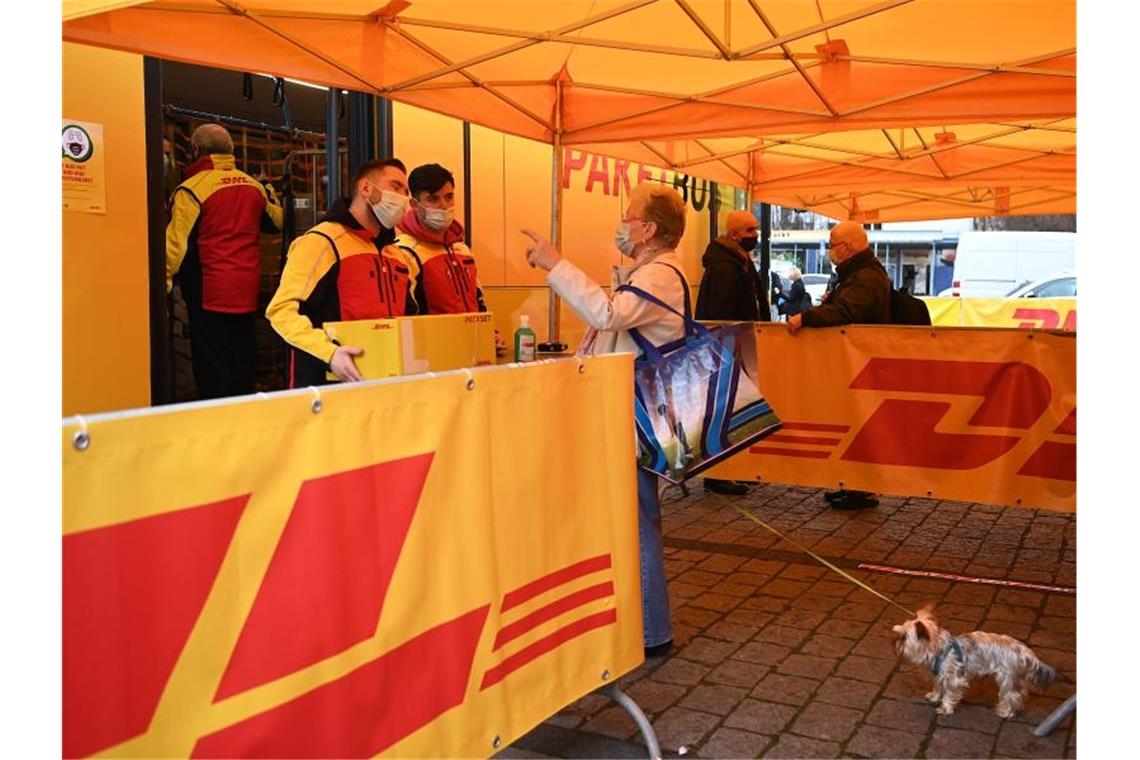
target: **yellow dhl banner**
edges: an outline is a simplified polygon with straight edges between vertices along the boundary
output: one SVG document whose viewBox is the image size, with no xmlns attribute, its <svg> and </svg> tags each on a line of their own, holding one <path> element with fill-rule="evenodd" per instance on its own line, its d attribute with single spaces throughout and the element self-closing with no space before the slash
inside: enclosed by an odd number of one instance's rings
<svg viewBox="0 0 1140 760">
<path fill-rule="evenodd" d="M 372 383 L 325 390 L 319 396 L 296 392 L 88 419 L 86 447 L 74 440 L 81 427 L 69 421 L 63 433 L 63 756 L 240 757 L 488 756 L 572 701 L 632 669 L 643 660 L 637 530 L 631 356 L 612 356 Z"/>
<path fill-rule="evenodd" d="M 987 327 L 1077 331 L 1077 300 L 1073 298 L 1021 298 L 1017 299 L 945 298 L 924 298 L 935 326 Z"/>
<path fill-rule="evenodd" d="M 761 480 L 831 488 L 844 487 L 892 494 L 1075 511 L 1076 503 L 1076 338 L 1074 334 L 999 330 L 850 326 L 844 328 L 806 329 L 793 336 L 782 327 L 757 328 L 761 389 L 783 422 L 782 430 L 709 472 L 709 477 Z"/>
</svg>

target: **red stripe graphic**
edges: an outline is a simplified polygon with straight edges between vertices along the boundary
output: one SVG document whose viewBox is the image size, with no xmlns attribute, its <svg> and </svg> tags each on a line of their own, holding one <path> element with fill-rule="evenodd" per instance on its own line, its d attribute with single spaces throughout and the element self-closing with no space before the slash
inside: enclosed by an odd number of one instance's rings
<svg viewBox="0 0 1140 760">
<path fill-rule="evenodd" d="M 821 423 L 797 422 L 782 422 L 781 426 L 784 431 L 798 430 L 822 432 L 832 432 L 841 433 L 850 430 L 849 426 L 845 425 Z"/>
<path fill-rule="evenodd" d="M 545 654 L 549 653 L 564 643 L 593 630 L 616 623 L 617 609 L 610 609 L 578 620 L 539 640 L 507 658 L 503 662 L 486 672 L 480 690 L 485 690 L 495 685 L 512 673 Z"/>
<path fill-rule="evenodd" d="M 62 679 L 63 757 L 84 757 L 145 732 L 169 677 L 211 589 L 249 497 L 242 495 L 203 505 L 66 535 L 62 542 Z"/>
<path fill-rule="evenodd" d="M 1076 466 L 1076 444 L 1046 441 L 1029 457 L 1017 474 L 1022 475 L 1076 482 L 1077 475 Z"/>
<path fill-rule="evenodd" d="M 604 582 L 579 591 L 557 600 L 502 628 L 496 638 L 493 651 L 497 651 L 506 644 L 532 630 L 542 624 L 564 613 L 598 599 L 614 596 L 614 587 L 612 582 Z"/>
<path fill-rule="evenodd" d="M 565 584 L 577 578 L 612 567 L 610 554 L 604 554 L 578 562 L 539 578 L 516 589 L 509 592 L 504 596 L 501 611 L 506 612 L 549 590 Z"/>
<path fill-rule="evenodd" d="M 344 676 L 274 708 L 199 739 L 193 751 L 192 757 L 255 758 L 357 758 L 374 756 L 463 702 L 475 652 L 490 607 L 483 606 L 423 633 Z"/>
<path fill-rule="evenodd" d="M 824 445 L 833 446 L 838 444 L 843 440 L 840 438 L 836 438 L 805 436 L 796 436 L 780 434 L 775 434 L 764 440 L 772 442 L 809 445 Z"/>
<path fill-rule="evenodd" d="M 760 446 L 752 446 L 749 450 L 751 453 L 793 457 L 812 458 L 828 458 L 831 453 L 827 451 L 790 449 L 778 447 Z"/>
<path fill-rule="evenodd" d="M 1073 409 L 1070 413 L 1055 430 L 1054 433 L 1058 434 L 1071 435 L 1075 436 L 1077 433 L 1076 409 Z"/>
</svg>

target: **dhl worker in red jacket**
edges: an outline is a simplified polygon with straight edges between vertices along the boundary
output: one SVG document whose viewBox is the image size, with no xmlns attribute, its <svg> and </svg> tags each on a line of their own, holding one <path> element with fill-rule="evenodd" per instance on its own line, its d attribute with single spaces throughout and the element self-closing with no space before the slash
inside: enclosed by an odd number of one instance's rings
<svg viewBox="0 0 1140 760">
<path fill-rule="evenodd" d="M 227 130 L 218 124 L 202 124 L 192 133 L 191 142 L 196 161 L 186 168 L 187 179 L 175 188 L 171 200 L 171 216 L 166 232 L 166 287 L 168 294 L 177 280 L 188 308 L 192 366 L 199 397 L 205 399 L 252 393 L 254 389 L 255 339 L 255 316 L 258 306 L 261 254 L 258 233 L 280 231 L 284 213 L 271 186 L 258 181 L 236 168 L 233 153 L 233 142 Z"/>
<path fill-rule="evenodd" d="M 360 167 L 352 181 L 351 199 L 338 199 L 321 222 L 291 243 L 279 286 L 265 313 L 277 333 L 293 347 L 290 369 L 292 388 L 325 384 L 328 370 L 344 381 L 357 381 L 362 379 L 352 357 L 363 353 L 360 347 L 335 345 L 320 327 L 327 321 L 387 318 L 417 314 L 407 257 L 394 245 L 395 227 L 407 208 L 408 192 L 405 164 L 394 158 L 371 160 Z"/>
<path fill-rule="evenodd" d="M 464 242 L 465 228 L 455 217 L 455 182 L 453 174 L 443 166 L 433 163 L 417 167 L 407 177 L 412 200 L 398 227 L 396 243 L 408 254 L 408 260 L 413 273 L 415 298 L 423 314 L 448 314 L 488 311 L 478 280 L 476 260 Z M 495 334 L 497 352 L 503 353 L 507 346 L 497 330 Z"/>
</svg>

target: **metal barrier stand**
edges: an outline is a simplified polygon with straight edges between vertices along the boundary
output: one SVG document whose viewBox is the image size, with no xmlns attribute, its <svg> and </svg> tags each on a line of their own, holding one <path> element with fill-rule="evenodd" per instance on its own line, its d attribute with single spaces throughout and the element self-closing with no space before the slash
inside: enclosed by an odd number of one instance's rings
<svg viewBox="0 0 1140 760">
<path fill-rule="evenodd" d="M 645 741 L 650 760 L 660 760 L 662 756 L 659 743 L 655 732 L 645 714 L 633 699 L 619 689 L 616 684 L 610 684 L 601 688 L 599 692 L 609 697 L 629 713 L 638 727 Z"/>
</svg>

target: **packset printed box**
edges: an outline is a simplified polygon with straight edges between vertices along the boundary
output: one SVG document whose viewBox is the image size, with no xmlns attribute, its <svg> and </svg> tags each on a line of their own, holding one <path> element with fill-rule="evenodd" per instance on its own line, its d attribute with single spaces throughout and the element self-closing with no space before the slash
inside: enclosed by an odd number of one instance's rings
<svg viewBox="0 0 1140 760">
<path fill-rule="evenodd" d="M 366 380 L 489 365 L 496 363 L 493 313 L 483 312 L 334 322 L 325 323 L 323 328 L 328 336 L 342 346 L 356 346 L 364 352 L 355 358 L 356 366 Z M 338 379 L 330 373 L 328 379 Z"/>
</svg>

